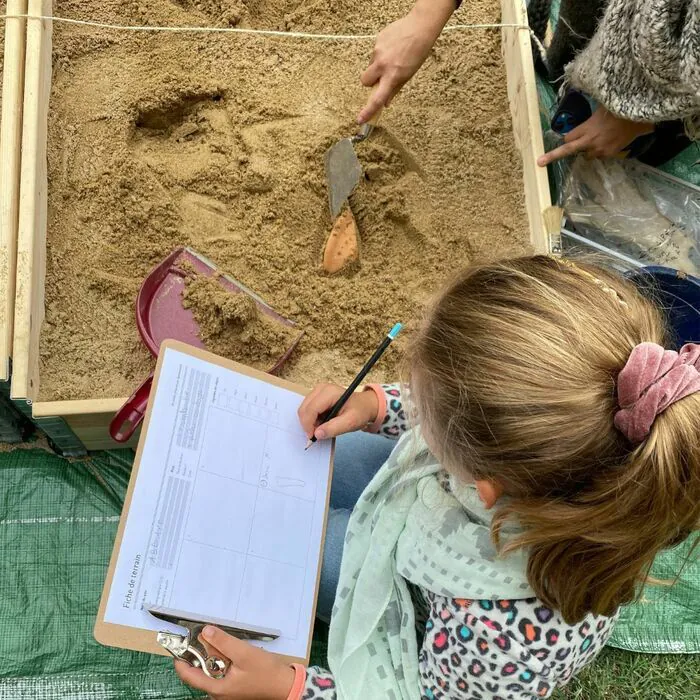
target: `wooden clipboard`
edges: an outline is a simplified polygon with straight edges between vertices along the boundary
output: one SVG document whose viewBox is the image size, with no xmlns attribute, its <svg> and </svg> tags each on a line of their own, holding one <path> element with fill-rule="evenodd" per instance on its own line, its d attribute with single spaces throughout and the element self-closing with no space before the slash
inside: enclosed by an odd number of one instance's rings
<svg viewBox="0 0 700 700">
<path fill-rule="evenodd" d="M 305 396 L 309 393 L 308 389 L 282 379 L 174 340 L 166 340 L 161 346 L 147 409 L 133 467 L 103 590 L 94 630 L 94 638 L 102 645 L 167 656 L 168 652 L 156 642 L 156 632 L 105 622 L 106 608 L 139 469 L 142 455 L 147 437 L 151 414 L 166 350 L 171 349 L 236 372 Z M 325 507 L 325 512 L 314 597 L 313 609 L 316 609 L 329 505 L 335 444 L 331 450 L 329 485 Z M 308 665 L 310 655 L 313 630 L 313 616 L 308 633 L 306 658 L 282 656 L 290 661 Z"/>
</svg>

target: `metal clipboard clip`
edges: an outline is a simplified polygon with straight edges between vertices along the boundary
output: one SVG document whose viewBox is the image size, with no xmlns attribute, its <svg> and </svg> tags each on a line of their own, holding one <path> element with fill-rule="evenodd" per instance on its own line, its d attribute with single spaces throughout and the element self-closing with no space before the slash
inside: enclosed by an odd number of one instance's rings
<svg viewBox="0 0 700 700">
<path fill-rule="evenodd" d="M 214 618 L 198 619 L 190 613 L 158 606 L 151 606 L 146 608 L 150 614 L 160 620 L 180 626 L 188 630 L 186 635 L 165 631 L 157 632 L 157 642 L 176 658 L 186 662 L 196 668 L 200 668 L 209 678 L 220 679 L 225 676 L 229 664 L 226 660 L 213 655 L 209 656 L 207 650 L 199 640 L 199 636 L 205 626 L 212 625 L 239 639 L 259 641 L 273 641 L 281 635 L 280 631 L 260 627 L 244 626 L 237 623 Z"/>
</svg>

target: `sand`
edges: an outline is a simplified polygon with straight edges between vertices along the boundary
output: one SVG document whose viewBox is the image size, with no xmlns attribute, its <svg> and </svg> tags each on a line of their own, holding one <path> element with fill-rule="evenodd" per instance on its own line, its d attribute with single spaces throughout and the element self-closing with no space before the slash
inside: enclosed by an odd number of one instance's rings
<svg viewBox="0 0 700 700">
<path fill-rule="evenodd" d="M 334 141 L 355 132 L 354 119 L 368 93 L 358 80 L 372 50 L 372 42 L 340 43 L 218 35 L 120 33 L 57 24 L 54 29 L 54 72 L 49 121 L 49 223 L 47 237 L 46 315 L 41 334 L 40 399 L 49 400 L 127 396 L 150 371 L 154 361 L 140 341 L 134 319 L 134 301 L 143 277 L 176 246 L 189 245 L 257 293 L 282 315 L 294 320 L 305 335 L 282 375 L 308 385 L 318 381 L 348 382 L 395 321 L 414 325 L 427 298 L 451 272 L 471 262 L 526 251 L 528 237 L 520 160 L 513 141 L 498 30 L 445 34 L 421 71 L 383 115 L 378 130 L 357 151 L 367 175 L 350 200 L 360 235 L 361 259 L 346 272 L 330 277 L 320 269 L 324 243 L 331 229 L 322 154 Z M 201 0 L 118 1 L 55 1 L 54 14 L 129 24 L 207 24 L 339 33 L 374 32 L 409 8 L 410 0 L 368 0 L 362 3 L 332 0 Z M 228 344 L 222 340 L 221 318 L 214 314 L 205 334 L 216 351 L 266 370 L 265 333 Z M 498 22 L 500 0 L 473 0 L 455 18 L 461 22 Z M 380 363 L 374 378 L 393 378 L 407 333 Z"/>
<path fill-rule="evenodd" d="M 197 275 L 187 283 L 183 296 L 183 307 L 191 310 L 201 331 L 200 336 L 210 351 L 221 355 L 243 359 L 249 364 L 271 372 L 296 342 L 300 335 L 300 330 L 288 326 L 260 311 L 253 298 L 243 293 L 233 293 L 221 285 L 216 278 Z"/>
</svg>

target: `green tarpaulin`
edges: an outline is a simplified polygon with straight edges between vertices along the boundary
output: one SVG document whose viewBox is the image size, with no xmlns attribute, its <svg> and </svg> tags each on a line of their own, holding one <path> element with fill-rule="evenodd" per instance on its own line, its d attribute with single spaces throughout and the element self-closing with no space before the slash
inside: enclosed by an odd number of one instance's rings
<svg viewBox="0 0 700 700">
<path fill-rule="evenodd" d="M 129 479 L 131 452 L 99 455 L 89 462 L 81 461 L 72 463 L 42 450 L 0 452 L 0 618 L 3 627 L 0 636 L 0 700 L 164 700 L 200 697 L 183 686 L 174 674 L 172 659 L 103 647 L 93 640 L 92 631 L 119 518 L 120 506 Z M 91 472 L 99 470 L 103 484 Z"/>
<path fill-rule="evenodd" d="M 695 535 L 680 546 L 657 556 L 652 573 L 655 578 L 668 582 L 675 581 L 680 571 L 680 578 L 672 585 L 655 585 L 646 587 L 641 601 L 622 610 L 620 620 L 609 642 L 611 646 L 632 651 L 655 653 L 700 653 L 700 547 L 691 552 Z"/>
<path fill-rule="evenodd" d="M 88 460 L 70 462 L 41 449 L 0 453 L 0 619 L 3 623 L 0 638 L 0 700 L 164 700 L 197 697 L 180 684 L 174 674 L 171 659 L 102 647 L 93 640 L 92 631 L 133 456 L 129 451 L 97 454 Z M 646 600 L 625 610 L 611 643 L 626 649 L 653 652 L 700 652 L 700 560 L 696 557 L 685 566 L 679 582 L 671 588 L 649 588 L 645 594 Z M 653 572 L 659 578 L 674 578 L 687 554 L 687 545 L 661 555 Z"/>
</svg>

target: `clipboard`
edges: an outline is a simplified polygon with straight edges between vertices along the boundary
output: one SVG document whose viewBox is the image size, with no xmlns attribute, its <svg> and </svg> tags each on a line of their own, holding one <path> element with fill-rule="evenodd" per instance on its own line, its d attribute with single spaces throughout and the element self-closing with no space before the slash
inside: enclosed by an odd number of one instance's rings
<svg viewBox="0 0 700 700">
<path fill-rule="evenodd" d="M 154 389 L 150 395 L 147 411 L 134 463 L 111 557 L 93 633 L 96 640 L 102 645 L 167 656 L 171 653 L 157 642 L 158 634 L 153 631 L 107 622 L 105 618 L 109 596 L 113 581 L 144 450 L 148 436 L 154 403 L 158 394 L 158 386 L 166 350 L 173 350 L 245 376 L 282 388 L 303 396 L 309 393 L 308 389 L 287 381 L 174 340 L 166 340 L 161 346 L 154 378 Z M 335 444 L 331 446 L 327 488 L 319 554 L 313 599 L 312 612 L 316 609 L 329 506 Z M 306 653 L 304 657 L 280 655 L 290 663 L 301 663 L 308 666 L 310 656 L 314 619 L 312 613 L 307 635 Z"/>
</svg>

